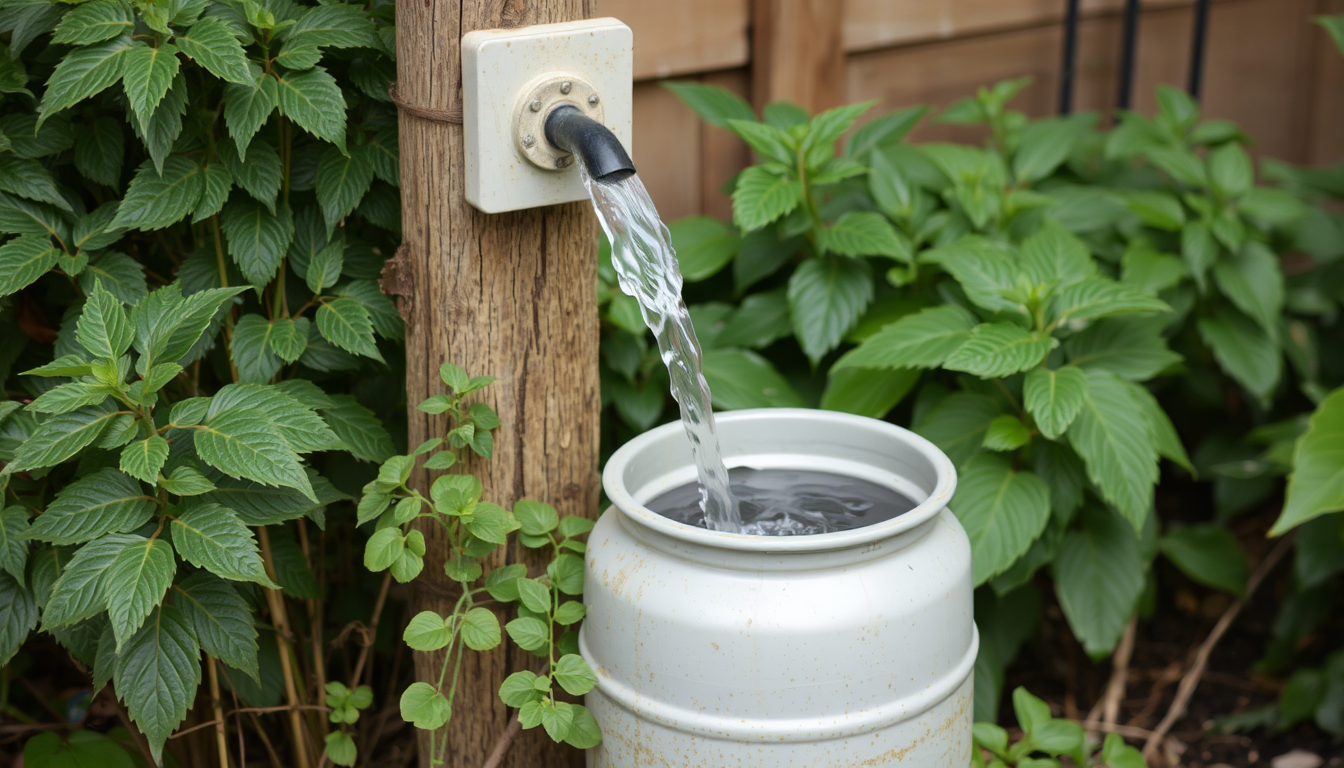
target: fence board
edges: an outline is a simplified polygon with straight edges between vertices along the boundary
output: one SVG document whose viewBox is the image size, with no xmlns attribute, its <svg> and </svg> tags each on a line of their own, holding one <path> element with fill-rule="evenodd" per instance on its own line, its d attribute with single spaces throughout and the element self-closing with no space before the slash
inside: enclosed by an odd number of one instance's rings
<svg viewBox="0 0 1344 768">
<path fill-rule="evenodd" d="M 598 0 L 598 15 L 618 17 L 633 29 L 634 37 L 634 71 L 636 80 L 666 77 L 740 67 L 747 64 L 750 50 L 748 36 L 749 16 L 749 0 L 676 0 L 669 2 L 646 0 Z"/>
<path fill-rule="evenodd" d="M 1308 21 L 1309 0 L 1230 0 L 1218 4 L 1211 15 L 1206 63 L 1205 110 L 1208 116 L 1235 120 L 1258 141 L 1257 152 L 1296 161 L 1309 159 L 1292 117 L 1305 91 L 1293 87 L 1300 66 L 1293 53 L 1315 32 Z M 972 95 L 977 87 L 1003 78 L 1031 76 L 1035 82 L 1020 95 L 1015 106 L 1033 116 L 1052 114 L 1055 105 L 1062 27 L 1052 25 L 853 55 L 847 64 L 847 101 L 880 98 L 882 110 L 923 103 L 945 106 L 959 98 Z M 1185 85 L 1192 12 L 1187 8 L 1146 11 L 1141 20 L 1134 107 L 1147 114 L 1156 109 L 1154 94 L 1157 84 Z M 1075 109 L 1107 110 L 1115 103 L 1121 19 L 1103 15 L 1081 21 Z M 916 140 L 976 140 L 980 131 L 963 127 L 925 124 L 911 137 Z"/>
</svg>

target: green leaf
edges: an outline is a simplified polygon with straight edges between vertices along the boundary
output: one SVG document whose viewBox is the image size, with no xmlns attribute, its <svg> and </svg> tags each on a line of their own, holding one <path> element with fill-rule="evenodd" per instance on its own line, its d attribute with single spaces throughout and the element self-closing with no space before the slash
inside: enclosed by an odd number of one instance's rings
<svg viewBox="0 0 1344 768">
<path fill-rule="evenodd" d="M 132 331 L 124 307 L 120 301 L 99 284 L 85 304 L 78 320 L 76 337 L 81 346 L 97 358 L 116 359 L 128 349 L 132 340 Z"/>
<path fill-rule="evenodd" d="M 463 616 L 461 630 L 463 641 L 469 648 L 479 651 L 489 650 L 499 645 L 501 641 L 501 632 L 498 620 L 493 612 L 485 608 L 473 608 Z"/>
<path fill-rule="evenodd" d="M 372 323 L 368 312 L 360 302 L 351 298 L 342 297 L 323 304 L 318 310 L 316 317 L 317 326 L 323 337 L 338 347 L 354 354 L 372 358 L 384 362 L 374 340 Z"/>
<path fill-rule="evenodd" d="M 1100 318 L 1119 314 L 1169 312 L 1171 308 L 1164 302 L 1127 284 L 1099 278 L 1090 278 L 1060 289 L 1054 296 L 1051 303 L 1051 315 L 1056 322 L 1075 321 Z"/>
<path fill-rule="evenodd" d="M 121 452 L 120 463 L 121 470 L 131 476 L 153 485 L 169 454 L 169 445 L 165 439 L 156 434 L 148 438 L 131 443 Z"/>
<path fill-rule="evenodd" d="M 335 145 L 344 152 L 345 146 L 345 103 L 339 86 L 333 77 L 319 66 L 299 74 L 285 73 L 278 77 L 278 102 L 281 113 L 292 120 L 303 129 L 316 137 Z"/>
<path fill-rule="evenodd" d="M 1083 115 L 1082 119 L 1065 117 L 1032 121 L 1023 128 L 1013 160 L 1014 175 L 1019 183 L 1029 183 L 1043 179 L 1050 175 L 1065 161 L 1077 142 L 1085 133 L 1093 121 Z"/>
<path fill-rule="evenodd" d="M 171 527 L 174 545 L 183 559 L 222 578 L 237 581 L 251 581 L 271 589 L 278 588 L 266 574 L 257 545 L 252 533 L 234 511 L 214 503 L 204 503 L 190 508 L 185 513 L 173 520 Z"/>
<path fill-rule="evenodd" d="M 41 423 L 31 435 L 15 452 L 14 457 L 7 468 L 11 472 L 54 466 L 69 459 L 100 436 L 105 428 L 121 413 L 104 403 L 78 409 L 69 413 L 52 416 Z"/>
<path fill-rule="evenodd" d="M 124 548 L 108 568 L 105 575 L 108 586 L 106 590 L 107 606 L 119 654 L 149 615 L 162 601 L 176 571 L 176 565 L 172 546 L 165 540 L 133 537 L 133 541 Z"/>
<path fill-rule="evenodd" d="M 196 469 L 188 466 L 180 466 L 172 470 L 170 477 L 161 477 L 158 482 L 159 486 L 170 493 L 183 497 L 196 496 L 216 490 L 216 486 Z"/>
<path fill-rule="evenodd" d="M 144 268 L 139 262 L 124 254 L 112 251 L 105 251 L 95 257 L 79 275 L 81 289 L 87 294 L 93 293 L 96 285 L 100 285 L 123 302 L 134 304 L 148 293 L 145 279 Z"/>
<path fill-rule="evenodd" d="M 1254 182 L 1254 173 L 1251 161 L 1245 150 L 1237 142 L 1228 142 L 1209 151 L 1207 159 L 1209 181 L 1215 191 L 1226 197 L 1237 197 L 1250 190 Z"/>
<path fill-rule="evenodd" d="M 1224 307 L 1215 311 L 1213 316 L 1198 319 L 1198 328 L 1201 337 L 1211 350 L 1220 368 L 1266 405 L 1282 373 L 1282 358 L 1276 342 L 1256 322 L 1234 309 Z"/>
<path fill-rule="evenodd" d="M 124 0 L 94 0 L 94 1 L 77 6 L 63 17 L 52 38 L 53 43 L 84 45 L 103 41 L 122 34 L 129 34 L 134 26 L 134 18 L 131 6 Z"/>
<path fill-rule="evenodd" d="M 1267 334 L 1274 335 L 1283 309 L 1284 295 L 1284 277 L 1280 269 L 1278 256 L 1262 243 L 1249 240 L 1238 252 L 1217 262 L 1213 269 L 1214 280 L 1220 291 L 1247 315 L 1256 321 Z"/>
<path fill-rule="evenodd" d="M 766 359 L 751 351 L 732 349 L 709 349 L 704 351 L 701 363 L 705 378 L 709 385 L 715 407 L 726 410 L 761 407 L 802 407 L 803 401 L 788 382 Z"/>
<path fill-rule="evenodd" d="M 124 534 L 108 534 L 80 548 L 65 566 L 52 588 L 43 613 L 44 627 L 56 627 L 73 624 L 96 615 L 107 608 L 106 574 L 119 555 L 130 547 L 146 541 L 143 537 Z"/>
<path fill-rule="evenodd" d="M 266 485 L 294 488 L 310 499 L 317 501 L 311 485 L 298 462 L 298 458 L 289 444 L 263 416 L 251 414 L 241 409 L 213 415 L 204 424 L 195 428 L 194 444 L 201 459 L 231 477 L 252 480 Z"/>
<path fill-rule="evenodd" d="M 318 415 L 279 386 L 269 386 L 240 382 L 222 387 L 211 401 L 206 424 L 213 423 L 214 416 L 227 412 L 242 413 L 263 418 L 294 451 L 301 453 L 319 450 L 329 450 L 341 447 L 333 434 Z"/>
<path fill-rule="evenodd" d="M 1333 391 L 1309 418 L 1307 431 L 1296 442 L 1293 459 L 1293 472 L 1289 475 L 1286 499 L 1282 512 L 1271 531 L 1271 535 L 1280 535 L 1303 523 L 1330 512 L 1344 509 L 1344 388 Z"/>
<path fill-rule="evenodd" d="M 1051 439 L 1057 439 L 1071 424 L 1082 406 L 1087 385 L 1087 375 L 1078 367 L 1070 366 L 1058 369 L 1037 368 L 1030 371 L 1024 381 L 1024 405 L 1033 418 L 1042 435 Z"/>
<path fill-rule="evenodd" d="M 995 418 L 989 425 L 982 443 L 983 447 L 993 451 L 1013 451 L 1025 445 L 1029 442 L 1031 435 L 1025 424 L 1016 417 L 1008 414 L 1004 414 Z"/>
<path fill-rule="evenodd" d="M 1064 350 L 1072 364 L 1087 369 L 1107 370 L 1130 381 L 1144 381 L 1154 377 L 1164 370 L 1181 362 L 1181 356 L 1171 351 L 1161 335 L 1162 322 L 1158 320 L 1120 318 L 1100 320 L 1064 342 Z"/>
<path fill-rule="evenodd" d="M 797 268 L 789 280 L 788 295 L 793 326 L 800 345 L 814 365 L 837 345 L 859 319 L 873 298 L 873 284 L 871 272 L 867 264 L 861 260 L 816 258 L 806 261 Z"/>
<path fill-rule="evenodd" d="M 355 207 L 367 192 L 373 180 L 374 174 L 372 159 L 368 145 L 362 145 L 353 148 L 347 155 L 342 147 L 328 147 L 321 156 L 317 164 L 315 189 L 329 232 L 333 230 Z"/>
<path fill-rule="evenodd" d="M 179 71 L 178 48 L 169 42 L 156 47 L 142 46 L 133 47 L 123 55 L 123 73 L 122 84 L 133 113 L 139 122 L 142 132 L 147 131 L 150 120 Z"/>
<path fill-rule="evenodd" d="M 920 254 L 921 261 L 931 261 L 940 264 L 956 278 L 970 300 L 977 305 L 992 312 L 1014 312 L 1024 315 L 1024 308 L 1019 304 L 1003 297 L 1002 292 L 1016 287 L 1016 279 L 1019 269 L 1004 247 L 978 237 L 965 237 L 953 243 Z"/>
<path fill-rule="evenodd" d="M 1131 245 L 1125 252 L 1122 258 L 1122 281 L 1150 294 L 1156 295 L 1162 291 L 1178 285 L 1189 273 L 1185 263 L 1177 257 L 1157 252 L 1141 245 Z"/>
<path fill-rule="evenodd" d="M 255 82 L 249 70 L 248 61 L 242 46 L 223 19 L 217 16 L 206 16 L 174 39 L 181 51 L 216 76 L 228 82 L 249 86 Z"/>
<path fill-rule="evenodd" d="M 257 631 L 254 626 L 252 612 L 247 603 L 232 585 L 206 572 L 197 572 L 173 587 L 173 604 L 182 611 L 183 616 L 192 628 L 203 650 L 234 668 L 242 671 L 259 683 Z"/>
<path fill-rule="evenodd" d="M 554 675 L 555 681 L 566 691 L 572 695 L 582 696 L 596 686 L 597 680 L 596 675 L 586 661 L 580 656 L 576 654 L 566 654 L 561 657 L 556 664 Z"/>
<path fill-rule="evenodd" d="M 1040 285 L 1053 282 L 1062 285 L 1070 285 L 1094 276 L 1096 269 L 1086 245 L 1053 221 L 1047 221 L 1036 233 L 1023 242 L 1021 249 L 1021 263 L 1029 279 L 1035 284 Z"/>
<path fill-rule="evenodd" d="M 971 541 L 974 584 L 978 586 L 1009 567 L 1025 552 L 1044 529 L 1050 517 L 1050 492 L 1045 482 L 1031 472 L 1015 472 L 1007 461 L 997 456 L 983 454 L 972 459 L 961 468 L 957 490 L 950 505 L 964 526 Z"/>
<path fill-rule="evenodd" d="M 200 646 L 181 610 L 174 606 L 161 606 L 153 611 L 140 629 L 118 652 L 114 681 L 116 693 L 125 703 L 131 717 L 148 740 L 151 753 L 160 762 L 164 742 L 182 721 L 195 698 L 201 679 Z"/>
<path fill-rule="evenodd" d="M 1137 536 L 1121 517 L 1105 508 L 1090 506 L 1083 509 L 1081 528 L 1067 534 L 1052 565 L 1056 591 L 1062 609 L 1074 633 L 1089 654 L 1095 657 L 1109 653 L 1120 639 L 1141 595 L 1147 570 Z"/>
<path fill-rule="evenodd" d="M 244 85 L 232 84 L 225 86 L 224 99 L 224 115 L 229 134 L 236 146 L 239 158 L 243 159 L 253 137 L 279 104 L 277 79 L 269 75 L 262 75 L 256 80 Z"/>
<path fill-rule="evenodd" d="M 74 49 L 60 60 L 47 83 L 40 110 L 39 125 L 52 115 L 98 93 L 117 82 L 121 78 L 125 53 L 134 47 L 144 44 L 132 41 L 130 34 L 123 34 L 104 43 Z"/>
<path fill-rule="evenodd" d="M 28 638 L 30 632 L 37 627 L 39 613 L 37 603 L 32 593 L 13 577 L 5 573 L 0 573 L 0 666 L 7 665 Z"/>
<path fill-rule="evenodd" d="M 283 170 L 278 151 L 268 142 L 258 142 L 251 147 L 252 151 L 247 160 L 243 160 L 234 141 L 230 139 L 217 144 L 219 159 L 229 170 L 235 181 L 256 200 L 266 206 L 268 212 L 275 213 L 275 203 L 283 181 Z"/>
<path fill-rule="evenodd" d="M 46 509 L 34 522 L 28 533 L 28 537 L 58 545 L 74 544 L 92 540 L 109 533 L 123 533 L 135 530 L 150 520 L 157 507 L 155 499 L 144 492 L 138 482 L 114 468 L 104 468 L 62 488 Z"/>
<path fill-rule="evenodd" d="M 536 686 L 538 676 L 530 671 L 524 670 L 509 675 L 501 685 L 498 692 L 501 701 L 509 707 L 520 707 L 527 703 L 540 700 L 543 694 Z"/>
<path fill-rule="evenodd" d="M 12 294 L 32 283 L 56 265 L 57 259 L 61 252 L 51 245 L 50 239 L 45 236 L 23 236 L 9 241 L 0 247 L 0 296 Z"/>
<path fill-rule="evenodd" d="M 236 322 L 230 347 L 231 355 L 237 369 L 240 380 L 247 382 L 264 383 L 271 381 L 282 367 L 282 360 L 271 350 L 273 325 L 259 314 L 245 314 Z"/>
<path fill-rule="evenodd" d="M 755 115 L 749 104 L 743 99 L 725 88 L 684 81 L 664 81 L 661 86 L 672 92 L 704 121 L 720 128 L 729 128 L 729 120 L 755 120 Z"/>
<path fill-rule="evenodd" d="M 1139 413 L 1148 427 L 1153 444 L 1159 455 L 1173 461 L 1194 475 L 1195 469 L 1187 454 L 1173 425 L 1154 396 L 1145 386 L 1132 382 L 1126 383 L 1132 397 L 1139 406 Z"/>
<path fill-rule="evenodd" d="M 20 158 L 11 153 L 0 153 L 0 190 L 33 200 L 49 203 L 67 211 L 71 210 L 70 205 L 62 195 L 55 180 L 45 166 L 36 160 Z"/>
<path fill-rule="evenodd" d="M 719 272 L 740 250 L 742 241 L 735 229 L 726 223 L 710 217 L 698 216 L 677 220 L 668 226 L 682 277 L 689 282 L 697 282 L 708 278 Z"/>
<path fill-rule="evenodd" d="M 125 141 L 120 121 L 109 116 L 100 116 L 95 119 L 85 122 L 76 134 L 73 157 L 77 170 L 87 178 L 105 186 L 118 187 L 125 150 Z"/>
<path fill-rule="evenodd" d="M 544 535 L 555 529 L 559 522 L 558 514 L 551 505 L 540 502 L 525 500 L 520 500 L 514 504 L 513 513 L 519 522 L 523 533 L 530 535 Z"/>
<path fill-rule="evenodd" d="M 1216 262 L 1220 249 L 1204 222 L 1189 222 L 1181 229 L 1181 254 L 1197 284 L 1203 289 L 1206 272 Z"/>
<path fill-rule="evenodd" d="M 448 700 L 431 685 L 423 682 L 416 682 L 407 688 L 400 698 L 400 712 L 402 719 L 418 728 L 426 730 L 435 730 L 442 727 L 451 717 L 451 706 Z"/>
<path fill-rule="evenodd" d="M 130 184 L 111 226 L 131 229 L 152 230 L 164 228 L 180 220 L 192 212 L 200 200 L 205 189 L 205 171 L 196 162 L 181 155 L 171 155 L 164 161 L 162 171 L 157 171 L 153 162 L 147 161 L 141 164 Z"/>
<path fill-rule="evenodd" d="M 858 414 L 874 418 L 883 418 L 898 403 L 902 400 L 919 379 L 919 372 L 911 369 L 881 370 L 853 367 L 841 368 L 833 365 L 828 374 L 828 381 L 820 403 L 822 409 Z"/>
<path fill-rule="evenodd" d="M 909 246 L 896 231 L 892 224 L 881 214 L 869 212 L 846 212 L 826 231 L 825 244 L 827 250 L 846 256 L 883 256 L 909 263 L 912 259 Z"/>
<path fill-rule="evenodd" d="M 333 286 L 339 280 L 343 265 L 343 255 L 345 247 L 343 238 L 337 238 L 312 257 L 308 266 L 305 278 L 308 288 L 316 295 Z"/>
<path fill-rule="evenodd" d="M 795 144 L 791 135 L 778 127 L 753 120 L 729 120 L 728 127 L 763 157 L 790 166 L 795 162 L 794 151 Z"/>
<path fill-rule="evenodd" d="M 1093 369 L 1087 371 L 1087 386 L 1082 406 L 1067 433 L 1070 442 L 1086 464 L 1088 476 L 1100 490 L 1103 497 L 1117 508 L 1137 531 L 1141 529 L 1153 503 L 1153 487 L 1158 478 L 1158 457 L 1145 420 L 1134 418 L 1134 412 L 1142 406 L 1131 394 L 1124 381 L 1108 371 Z"/>
<path fill-rule="evenodd" d="M 1126 191 L 1122 197 L 1122 201 L 1127 208 L 1139 217 L 1142 222 L 1155 228 L 1170 231 L 1180 231 L 1185 223 L 1185 213 L 1178 199 L 1173 195 L 1164 192 L 1146 191 Z"/>
<path fill-rule="evenodd" d="M 955 465 L 961 466 L 979 451 L 989 425 L 1000 413 L 999 405 L 988 397 L 968 392 L 957 392 L 944 399 L 915 424 L 914 431 L 932 442 L 945 452 Z"/>
<path fill-rule="evenodd" d="M 874 119 L 857 129 L 846 142 L 845 152 L 848 157 L 860 158 L 867 152 L 898 143 L 918 122 L 928 110 L 926 106 L 918 106 L 892 112 Z"/>
<path fill-rule="evenodd" d="M 225 207 L 222 217 L 222 228 L 227 240 L 229 253 L 249 283 L 258 288 L 266 285 L 273 279 L 294 235 L 294 223 L 292 214 L 288 208 L 280 207 L 274 215 L 262 204 L 248 198 L 232 199 Z"/>
<path fill-rule="evenodd" d="M 322 415 L 331 429 L 356 459 L 381 463 L 395 453 L 391 438 L 382 422 L 373 412 L 361 405 L 352 395 L 335 395 L 330 397 L 331 404 L 318 406 Z"/>
<path fill-rule="evenodd" d="M 745 170 L 738 178 L 733 195 L 733 222 L 743 230 L 748 232 L 759 229 L 789 213 L 802 203 L 802 186 L 798 181 L 776 175 L 759 166 L 753 166 Z"/>
<path fill-rule="evenodd" d="M 547 627 L 543 622 L 537 619 L 524 617 L 510 621 L 505 628 L 513 642 L 525 650 L 537 650 L 549 642 Z"/>
<path fill-rule="evenodd" d="M 442 649 L 448 645 L 453 635 L 452 623 L 444 620 L 442 616 L 432 611 L 422 611 L 411 619 L 403 633 L 403 641 L 414 650 L 427 652 Z"/>
<path fill-rule="evenodd" d="M 234 178 L 222 163 L 216 162 L 204 167 L 204 180 L 202 197 L 192 212 L 192 224 L 197 223 L 218 214 L 222 208 L 234 183 Z"/>
<path fill-rule="evenodd" d="M 22 583 L 26 580 L 25 572 L 28 559 L 29 517 L 28 509 L 16 506 L 0 510 L 0 567 Z"/>
<path fill-rule="evenodd" d="M 1250 568 L 1243 550 L 1231 532 L 1225 528 L 1214 525 L 1174 526 L 1159 541 L 1161 552 L 1187 576 L 1198 583 L 1239 596 L 1243 596 L 1250 574 Z"/>
<path fill-rule="evenodd" d="M 582 620 L 586 615 L 586 609 L 583 603 L 575 600 L 562 603 L 557 610 L 554 617 L 555 622 L 564 626 L 570 626 Z"/>
<path fill-rule="evenodd" d="M 294 363 L 301 357 L 306 348 L 309 323 L 309 319 L 300 317 L 296 319 L 278 318 L 270 323 L 270 328 L 267 343 L 271 352 L 287 363 Z"/>
<path fill-rule="evenodd" d="M 956 348 L 944 363 L 944 368 L 963 371 L 985 378 L 998 378 L 1038 366 L 1057 342 L 1048 336 L 1039 336 L 1016 325 L 1005 323 L 986 323 L 975 327 L 962 345 Z"/>
<path fill-rule="evenodd" d="M 324 757 L 335 765 L 344 766 L 354 766 L 358 757 L 357 748 L 351 736 L 343 731 L 336 730 L 329 733 L 325 736 Z"/>
</svg>

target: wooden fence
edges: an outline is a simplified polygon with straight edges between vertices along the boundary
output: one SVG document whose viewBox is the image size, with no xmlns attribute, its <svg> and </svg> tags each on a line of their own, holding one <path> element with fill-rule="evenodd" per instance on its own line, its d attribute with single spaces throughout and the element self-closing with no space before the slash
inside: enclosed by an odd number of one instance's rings
<svg viewBox="0 0 1344 768">
<path fill-rule="evenodd" d="M 1015 104 L 1033 116 L 1053 114 L 1057 106 L 1065 0 L 599 0 L 598 13 L 623 19 L 635 33 L 634 159 L 661 212 L 669 219 L 700 213 L 727 218 L 731 209 L 721 186 L 751 160 L 747 148 L 727 132 L 705 126 L 658 83 L 664 79 L 687 79 L 726 86 L 759 105 L 782 98 L 814 108 L 878 98 L 877 112 L 918 104 L 945 106 L 997 80 L 1025 76 L 1035 78 Z M 1210 11 L 1204 72 L 1203 103 L 1205 116 L 1236 120 L 1258 142 L 1253 152 L 1298 163 L 1327 163 L 1344 159 L 1344 61 L 1322 30 L 1309 22 L 1313 15 L 1344 12 L 1344 0 L 1214 0 Z M 1134 103 L 1139 112 L 1152 113 L 1158 83 L 1185 86 L 1193 25 L 1192 0 L 1144 0 L 1139 28 Z M 1123 0 L 1082 0 L 1074 100 L 1075 110 L 1109 110 L 1117 100 Z M 916 141 L 940 139 L 976 140 L 977 134 L 963 127 L 924 125 L 912 136 Z"/>
</svg>

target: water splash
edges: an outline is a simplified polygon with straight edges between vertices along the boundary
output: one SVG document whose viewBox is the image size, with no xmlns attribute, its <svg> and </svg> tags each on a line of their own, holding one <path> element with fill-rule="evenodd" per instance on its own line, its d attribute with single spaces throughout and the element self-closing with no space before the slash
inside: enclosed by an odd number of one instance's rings
<svg viewBox="0 0 1344 768">
<path fill-rule="evenodd" d="M 709 386 L 701 371 L 701 350 L 681 293 L 683 282 L 669 234 L 637 174 L 613 183 L 594 180 L 580 162 L 580 172 L 602 226 L 612 246 L 612 259 L 622 291 L 638 300 L 645 323 L 653 332 L 670 378 L 672 395 L 679 405 L 682 422 L 689 439 L 699 475 L 701 499 L 706 524 L 711 530 L 740 532 L 742 528 L 738 505 L 730 490 L 728 473 L 722 461 L 711 403 Z"/>
</svg>

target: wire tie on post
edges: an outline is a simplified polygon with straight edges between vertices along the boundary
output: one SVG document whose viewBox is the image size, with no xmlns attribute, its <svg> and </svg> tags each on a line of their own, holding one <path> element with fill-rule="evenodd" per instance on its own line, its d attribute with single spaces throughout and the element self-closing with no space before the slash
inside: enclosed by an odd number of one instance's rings
<svg viewBox="0 0 1344 768">
<path fill-rule="evenodd" d="M 405 101 L 398 95 L 395 80 L 388 85 L 388 94 L 390 98 L 399 109 L 413 116 L 430 121 L 461 125 L 463 121 L 463 115 L 462 110 L 443 110 L 425 107 Z"/>
</svg>

